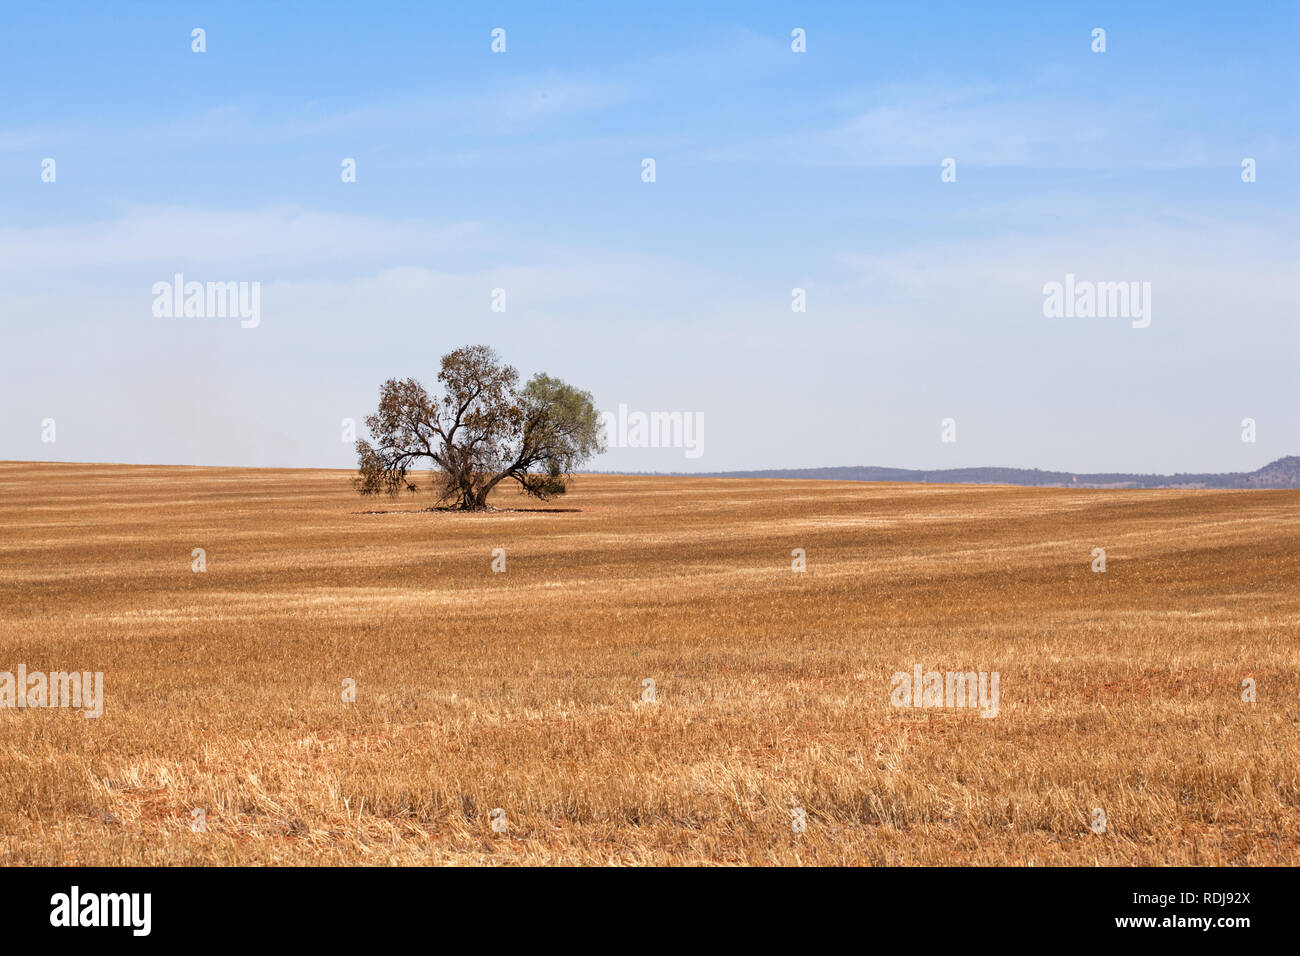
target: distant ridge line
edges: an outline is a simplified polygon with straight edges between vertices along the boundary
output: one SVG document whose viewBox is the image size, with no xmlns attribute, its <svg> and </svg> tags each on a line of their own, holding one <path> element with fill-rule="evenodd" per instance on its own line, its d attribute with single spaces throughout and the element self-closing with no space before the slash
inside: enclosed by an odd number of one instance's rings
<svg viewBox="0 0 1300 956">
<path fill-rule="evenodd" d="M 1217 473 L 1179 473 L 1172 475 L 1125 473 L 1078 473 L 1032 469 L 993 467 L 921 470 L 870 466 L 857 466 L 694 473 L 675 473 L 682 477 L 803 479 L 873 482 L 903 482 L 949 484 L 997 484 L 1046 487 L 1137 488 L 1300 489 L 1300 456 L 1286 456 L 1251 472 Z"/>
</svg>

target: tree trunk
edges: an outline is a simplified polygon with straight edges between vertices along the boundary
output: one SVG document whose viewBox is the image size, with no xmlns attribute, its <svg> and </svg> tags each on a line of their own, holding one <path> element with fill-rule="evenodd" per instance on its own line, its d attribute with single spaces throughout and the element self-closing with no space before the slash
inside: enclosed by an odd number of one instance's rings
<svg viewBox="0 0 1300 956">
<path fill-rule="evenodd" d="M 457 506 L 458 510 L 471 511 L 484 510 L 487 506 L 487 498 L 492 486 L 482 486 L 471 480 L 465 480 L 461 485 Z"/>
</svg>

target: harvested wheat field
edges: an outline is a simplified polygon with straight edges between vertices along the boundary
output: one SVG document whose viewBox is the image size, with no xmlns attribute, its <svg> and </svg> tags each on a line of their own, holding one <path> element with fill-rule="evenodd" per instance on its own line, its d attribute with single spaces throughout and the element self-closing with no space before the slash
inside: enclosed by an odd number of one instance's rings
<svg viewBox="0 0 1300 956">
<path fill-rule="evenodd" d="M 347 472 L 7 463 L 0 466 L 0 672 L 103 672 L 103 716 L 52 707 L 0 708 L 0 846 L 5 864 L 1294 864 L 1300 856 L 1300 590 L 1300 491 L 1119 491 L 581 475 L 568 496 L 545 506 L 505 491 L 486 515 L 429 512 L 427 497 L 358 498 Z M 894 707 L 891 675 L 916 669 L 1000 674 L 998 715 L 957 707 Z M 1106 571 L 1093 571 L 1094 548 L 1106 549 Z M 794 549 L 806 551 L 806 572 L 792 571 Z M 492 571 L 495 548 L 505 548 L 505 572 Z"/>
</svg>

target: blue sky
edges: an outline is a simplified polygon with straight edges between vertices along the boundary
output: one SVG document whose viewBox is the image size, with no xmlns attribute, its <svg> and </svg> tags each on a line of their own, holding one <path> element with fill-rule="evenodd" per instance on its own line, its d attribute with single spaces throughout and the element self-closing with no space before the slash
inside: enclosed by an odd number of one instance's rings
<svg viewBox="0 0 1300 956">
<path fill-rule="evenodd" d="M 434 377 L 439 355 L 464 343 L 488 342 L 527 375 L 542 369 L 592 391 L 599 407 L 698 412 L 705 419 L 704 455 L 688 460 L 680 449 L 613 449 L 591 466 L 607 470 L 694 470 L 860 464 L 933 468 L 999 464 L 1084 471 L 1243 470 L 1300 450 L 1297 111 L 1300 10 L 1295 4 L 874 4 L 436 5 L 424 3 L 5 6 L 0 26 L 0 315 L 5 343 L 0 458 L 344 467 L 353 463 L 340 420 L 365 417 L 388 376 Z M 226 318 L 156 318 L 151 285 L 179 271 L 191 280 L 261 282 L 261 324 L 249 330 Z M 1151 282 L 1152 324 L 1138 330 L 1123 318 L 1046 319 L 1042 287 L 1070 273 L 1089 280 Z M 941 442 L 941 419 L 956 419 L 957 442 Z M 342 159 L 356 159 L 357 182 L 340 181 Z M 1240 441 L 1244 417 L 1257 420 L 1257 442 Z M 807 312 L 790 311 L 794 287 L 806 289 Z M 791 52 L 793 28 L 806 30 L 807 53 Z M 492 29 L 506 30 L 506 53 L 490 51 Z M 506 312 L 490 311 L 492 289 L 506 289 Z M 1244 157 L 1257 161 L 1257 182 L 1241 182 Z M 656 182 L 641 182 L 642 158 L 655 158 Z M 207 52 L 191 52 L 193 28 L 206 30 Z M 57 161 L 56 182 L 41 182 L 42 159 Z M 956 160 L 957 182 L 940 181 L 943 159 Z M 57 421 L 57 441 L 41 442 L 44 419 Z M 1106 52 L 1090 49 L 1096 27 L 1106 29 Z"/>
</svg>

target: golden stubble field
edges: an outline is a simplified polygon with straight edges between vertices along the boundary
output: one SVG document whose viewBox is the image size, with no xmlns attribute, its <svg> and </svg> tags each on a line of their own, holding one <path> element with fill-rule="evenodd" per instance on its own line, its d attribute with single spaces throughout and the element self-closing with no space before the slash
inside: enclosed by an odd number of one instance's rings
<svg viewBox="0 0 1300 956">
<path fill-rule="evenodd" d="M 0 861 L 9 864 L 1295 864 L 1300 857 L 1300 491 L 1125 491 L 588 476 L 550 505 L 499 493 L 493 514 L 427 512 L 428 498 L 359 499 L 346 472 L 0 463 L 0 671 L 103 671 L 103 717 L 62 709 L 0 709 Z M 891 706 L 891 674 L 923 669 L 999 672 L 1001 712 Z M 506 572 L 492 572 L 493 548 L 506 549 Z M 206 550 L 206 573 L 192 571 L 193 548 Z M 806 550 L 807 572 L 792 572 L 794 548 Z M 1091 570 L 1096 547 L 1106 548 L 1107 571 Z M 644 679 L 654 679 L 656 702 L 642 702 Z M 1242 701 L 1244 679 L 1255 681 L 1256 702 Z"/>
</svg>

